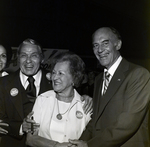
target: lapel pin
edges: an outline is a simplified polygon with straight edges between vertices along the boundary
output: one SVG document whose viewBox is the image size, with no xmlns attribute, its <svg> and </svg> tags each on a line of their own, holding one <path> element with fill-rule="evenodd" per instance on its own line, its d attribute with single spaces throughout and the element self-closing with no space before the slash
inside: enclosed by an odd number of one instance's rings
<svg viewBox="0 0 150 147">
<path fill-rule="evenodd" d="M 12 88 L 10 92 L 11 97 L 12 96 L 16 96 L 18 93 L 19 92 L 17 88 Z"/>
<path fill-rule="evenodd" d="M 118 79 L 118 81 L 121 81 L 121 79 Z"/>
</svg>

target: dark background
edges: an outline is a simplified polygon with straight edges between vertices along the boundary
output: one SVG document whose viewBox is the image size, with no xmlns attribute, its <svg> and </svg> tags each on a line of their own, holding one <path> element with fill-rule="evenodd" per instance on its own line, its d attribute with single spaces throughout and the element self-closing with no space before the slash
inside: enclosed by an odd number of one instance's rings
<svg viewBox="0 0 150 147">
<path fill-rule="evenodd" d="M 0 0 L 0 41 L 8 43 L 13 47 L 18 47 L 19 45 L 24 39 L 29 38 L 35 39 L 37 41 L 45 48 L 56 49 L 68 49 L 80 55 L 89 67 L 97 67 L 97 62 L 92 50 L 91 41 L 91 36 L 94 31 L 100 27 L 105 26 L 112 26 L 116 28 L 120 33 L 122 37 L 123 41 L 123 45 L 121 50 L 121 54 L 127 59 L 144 66 L 149 69 L 150 51 L 149 39 L 150 33 L 150 18 L 149 13 L 150 9 L 149 0 Z"/>
</svg>

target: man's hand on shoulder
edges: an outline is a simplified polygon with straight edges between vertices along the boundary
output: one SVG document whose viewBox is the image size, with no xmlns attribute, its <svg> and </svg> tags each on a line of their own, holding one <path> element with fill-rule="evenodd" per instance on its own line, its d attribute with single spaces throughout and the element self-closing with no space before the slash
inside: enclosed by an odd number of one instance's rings
<svg viewBox="0 0 150 147">
<path fill-rule="evenodd" d="M 87 95 L 83 95 L 82 94 L 81 101 L 85 101 L 85 105 L 84 103 L 83 108 L 85 114 L 92 113 L 93 109 L 93 101 L 91 97 Z"/>
</svg>

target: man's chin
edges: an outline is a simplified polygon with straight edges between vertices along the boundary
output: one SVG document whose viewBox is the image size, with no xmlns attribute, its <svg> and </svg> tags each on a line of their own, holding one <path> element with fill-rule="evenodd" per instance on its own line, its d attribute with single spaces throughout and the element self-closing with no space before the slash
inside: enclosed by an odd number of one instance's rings
<svg viewBox="0 0 150 147">
<path fill-rule="evenodd" d="M 32 76 L 36 74 L 39 70 L 40 69 L 36 70 L 38 69 L 28 68 L 23 68 L 25 69 L 21 69 L 22 73 L 26 75 L 27 76 Z"/>
<path fill-rule="evenodd" d="M 104 67 L 105 67 L 109 64 L 105 61 L 101 61 L 100 64 Z"/>
<path fill-rule="evenodd" d="M 27 76 L 31 76 L 37 74 L 33 71 L 28 71 L 28 70 L 23 73 Z"/>
</svg>

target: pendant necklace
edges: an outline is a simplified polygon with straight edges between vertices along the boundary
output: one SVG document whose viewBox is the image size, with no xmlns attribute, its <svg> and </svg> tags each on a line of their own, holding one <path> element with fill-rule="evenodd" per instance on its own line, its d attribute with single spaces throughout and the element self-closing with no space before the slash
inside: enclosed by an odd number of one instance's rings
<svg viewBox="0 0 150 147">
<path fill-rule="evenodd" d="M 58 98 L 57 101 L 58 113 L 56 116 L 57 119 L 60 120 L 62 119 L 62 115 L 66 114 L 70 109 L 70 107 L 72 103 L 72 101 L 69 106 L 69 107 L 64 113 L 60 113 L 58 101 Z"/>
</svg>

